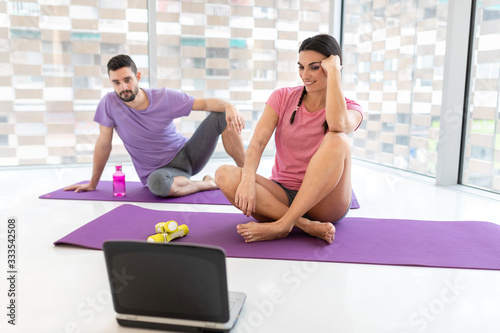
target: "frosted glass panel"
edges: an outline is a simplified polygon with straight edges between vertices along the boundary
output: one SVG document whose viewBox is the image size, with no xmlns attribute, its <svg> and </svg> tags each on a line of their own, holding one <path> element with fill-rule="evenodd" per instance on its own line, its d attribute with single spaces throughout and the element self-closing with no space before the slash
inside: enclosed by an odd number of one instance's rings
<svg viewBox="0 0 500 333">
<path fill-rule="evenodd" d="M 496 192 L 500 192 L 500 62 L 500 55 L 499 51 L 500 39 L 500 1 L 496 0 L 477 2 L 473 52 L 471 67 L 470 89 L 466 131 L 462 178 L 463 184 L 490 190 Z"/>
<path fill-rule="evenodd" d="M 361 104 L 366 112 L 364 121 L 354 136 L 353 156 L 405 170 L 435 177 L 437 158 L 437 141 L 439 137 L 439 130 L 447 20 L 448 2 L 439 0 L 417 1 L 413 0 L 385 1 L 345 1 L 343 46 L 344 58 L 343 82 L 345 95 Z"/>
</svg>

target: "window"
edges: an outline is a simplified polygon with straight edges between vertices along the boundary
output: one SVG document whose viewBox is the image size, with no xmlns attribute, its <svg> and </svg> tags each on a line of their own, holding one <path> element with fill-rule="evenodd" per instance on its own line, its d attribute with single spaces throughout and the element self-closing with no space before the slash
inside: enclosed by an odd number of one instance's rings
<svg viewBox="0 0 500 333">
<path fill-rule="evenodd" d="M 198 98 L 215 97 L 225 99 L 235 104 L 243 114 L 246 120 L 246 129 L 243 134 L 245 145 L 249 143 L 254 128 L 269 96 L 274 89 L 281 86 L 300 85 L 296 64 L 298 57 L 297 51 L 301 40 L 319 33 L 328 33 L 329 1 L 317 0 L 305 2 L 282 0 L 268 4 L 262 1 L 257 6 L 254 1 L 232 1 L 223 3 L 209 2 L 193 2 L 157 0 L 157 36 L 156 40 L 158 61 L 158 86 L 181 90 Z M 178 127 L 187 136 L 191 136 L 201 115 L 193 113 L 191 116 L 177 120 Z M 227 156 L 221 145 L 216 150 L 214 156 Z M 266 149 L 265 154 L 270 155 L 274 154 L 274 147 L 272 143 Z"/>
<path fill-rule="evenodd" d="M 463 156 L 463 171 L 461 180 L 463 184 L 490 190 L 500 192 L 500 70 L 500 31 L 498 27 L 500 23 L 500 0 L 484 2 L 478 1 L 476 5 L 476 15 L 473 40 L 473 51 L 472 55 L 466 129 L 465 142 Z"/>
<path fill-rule="evenodd" d="M 142 84 L 148 87 L 148 57 L 147 10 L 145 1 L 119 1 L 101 0 L 97 6 L 80 1 L 40 1 L 31 2 L 9 1 L 0 3 L 0 67 L 1 71 L 0 82 L 0 165 L 62 164 L 67 163 L 92 162 L 93 147 L 98 133 L 98 126 L 92 121 L 96 106 L 102 95 L 111 90 L 107 78 L 106 64 L 110 57 L 124 52 L 135 58 L 143 76 Z M 130 159 L 119 139 L 115 139 L 111 160 L 121 161 Z"/>
<path fill-rule="evenodd" d="M 443 73 L 444 54 L 446 41 L 447 11 L 448 2 L 436 0 L 425 1 L 403 0 L 386 2 L 374 1 L 344 1 L 343 64 L 344 68 L 343 81 L 345 95 L 361 104 L 366 112 L 363 124 L 354 134 L 353 147 L 353 156 L 405 170 L 435 177 L 437 158 L 437 140 L 439 136 L 439 121 Z"/>
<path fill-rule="evenodd" d="M 108 80 L 106 63 L 115 54 L 128 54 L 133 58 L 142 74 L 141 85 L 148 88 L 151 81 L 159 86 L 182 90 L 196 97 L 217 97 L 232 101 L 243 113 L 246 120 L 245 143 L 249 142 L 253 129 L 268 97 L 276 87 L 300 84 L 296 70 L 297 52 L 300 41 L 315 34 L 328 32 L 330 1 L 314 0 L 304 2 L 284 0 L 269 3 L 244 0 L 224 2 L 197 2 L 174 0 L 156 0 L 156 22 L 148 22 L 147 0 L 102 0 L 91 2 L 72 0 L 47 1 L 37 0 L 29 2 L 5 1 L 0 3 L 0 166 L 17 165 L 91 163 L 94 145 L 98 134 L 98 125 L 92 121 L 97 104 L 104 94 L 112 90 Z M 129 157 L 119 138 L 115 137 L 110 161 L 128 161 Z M 192 116 L 178 121 L 178 128 L 189 137 L 199 119 Z M 149 69 L 150 50 L 155 51 L 158 62 L 157 68 Z M 156 24 L 155 40 L 150 40 L 150 24 Z M 214 156 L 226 156 L 221 145 Z M 272 143 L 266 152 L 271 155 L 274 150 Z"/>
</svg>

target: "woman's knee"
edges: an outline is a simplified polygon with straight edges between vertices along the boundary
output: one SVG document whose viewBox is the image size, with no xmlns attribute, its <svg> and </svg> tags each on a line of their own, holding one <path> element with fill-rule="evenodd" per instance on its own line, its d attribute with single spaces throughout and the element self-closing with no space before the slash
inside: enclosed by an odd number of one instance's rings
<svg viewBox="0 0 500 333">
<path fill-rule="evenodd" d="M 334 149 L 340 151 L 350 151 L 350 144 L 348 138 L 348 137 L 345 133 L 339 132 L 333 132 L 329 131 L 331 132 L 327 132 L 323 140 L 322 144 L 327 145 L 330 149 Z"/>
<path fill-rule="evenodd" d="M 216 170 L 215 175 L 215 182 L 220 189 L 224 191 L 234 186 L 237 181 L 238 183 L 241 176 L 241 168 L 231 165 L 222 165 Z"/>
</svg>

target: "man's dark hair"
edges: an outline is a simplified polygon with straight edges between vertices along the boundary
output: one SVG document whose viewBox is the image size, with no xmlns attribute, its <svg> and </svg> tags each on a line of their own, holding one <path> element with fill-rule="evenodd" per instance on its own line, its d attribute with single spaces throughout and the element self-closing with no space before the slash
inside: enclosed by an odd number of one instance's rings
<svg viewBox="0 0 500 333">
<path fill-rule="evenodd" d="M 107 67 L 108 71 L 108 76 L 110 71 L 115 71 L 121 68 L 125 67 L 129 67 L 136 76 L 137 72 L 137 68 L 134 62 L 128 55 L 122 55 L 124 54 L 115 56 L 108 61 Z"/>
</svg>

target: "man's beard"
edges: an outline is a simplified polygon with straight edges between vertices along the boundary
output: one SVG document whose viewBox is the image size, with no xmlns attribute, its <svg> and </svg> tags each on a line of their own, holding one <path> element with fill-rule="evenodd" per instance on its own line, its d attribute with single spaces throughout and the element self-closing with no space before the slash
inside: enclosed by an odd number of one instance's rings
<svg viewBox="0 0 500 333">
<path fill-rule="evenodd" d="M 134 90 L 136 91 L 126 90 L 119 93 L 119 97 L 122 101 L 126 102 L 130 102 L 134 100 L 136 97 L 138 93 L 139 88 L 138 87 Z M 125 93 L 130 93 L 130 96 L 127 98 L 122 97 L 122 93 L 123 95 Z"/>
</svg>

